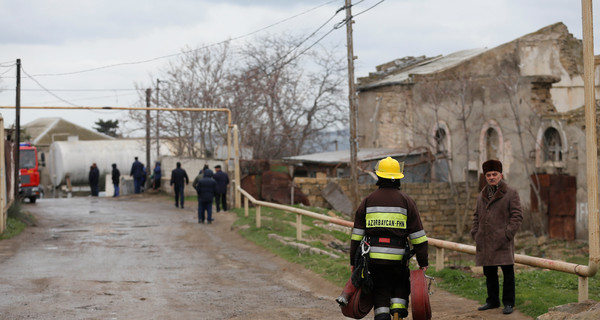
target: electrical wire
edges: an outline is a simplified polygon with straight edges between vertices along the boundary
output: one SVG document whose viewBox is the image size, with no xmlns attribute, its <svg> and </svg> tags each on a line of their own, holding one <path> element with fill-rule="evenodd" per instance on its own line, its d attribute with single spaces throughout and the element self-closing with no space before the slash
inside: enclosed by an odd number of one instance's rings
<svg viewBox="0 0 600 320">
<path fill-rule="evenodd" d="M 6 61 L 4 62 L 0 62 L 0 67 L 11 67 L 17 64 L 16 63 L 15 61 Z"/>
<path fill-rule="evenodd" d="M 21 70 L 24 74 L 28 76 L 28 78 L 35 82 L 37 85 L 49 94 L 53 96 L 62 102 L 69 104 L 69 105 L 77 107 L 78 105 L 72 103 L 60 97 L 51 91 L 46 88 L 36 79 L 32 76 L 27 73 L 23 67 L 23 65 L 21 65 Z"/>
<path fill-rule="evenodd" d="M 14 70 L 14 64 L 13 66 L 7 67 L 7 70 L 1 73 L 0 74 L 1 75 L 3 75 L 9 72 Z"/>
<path fill-rule="evenodd" d="M 35 74 L 36 77 L 57 76 L 73 75 L 74 74 L 85 73 L 120 66 L 142 64 L 186 54 L 205 49 L 225 43 L 241 39 L 258 33 L 295 18 L 313 11 L 337 0 L 331 0 L 329 1 L 317 6 L 295 15 L 279 21 L 267 26 L 249 33 L 227 40 L 222 41 L 191 50 L 181 52 L 157 57 L 148 59 L 128 62 L 118 63 L 71 72 L 55 73 Z"/>
<path fill-rule="evenodd" d="M 55 73 L 30 75 L 22 69 L 24 74 L 35 82 L 41 89 L 23 89 L 23 91 L 45 91 L 59 100 L 73 106 L 77 105 L 55 94 L 54 91 L 140 91 L 137 89 L 57 89 L 51 90 L 46 88 L 34 77 L 47 76 L 54 76 L 69 75 L 87 72 L 119 66 L 145 63 L 157 60 L 189 53 L 197 51 L 228 42 L 228 41 L 241 39 L 265 30 L 295 18 L 313 11 L 335 1 L 332 0 L 325 3 L 257 30 L 229 40 L 208 45 L 191 50 L 183 51 L 179 53 L 167 55 L 150 59 L 109 65 L 77 71 L 64 73 Z M 318 33 L 322 29 L 340 12 L 346 8 L 345 5 L 339 9 L 326 21 L 322 24 L 314 31 L 292 48 L 277 61 L 271 65 L 278 67 L 266 74 L 261 78 L 265 77 L 282 68 L 307 52 L 334 31 L 349 22 L 352 18 L 371 10 L 386 0 L 381 0 L 372 6 L 344 20 L 337 24 L 330 30 L 310 45 L 286 61 L 283 60 L 304 44 Z M 365 1 L 362 0 L 352 5 L 353 6 Z M 12 63 L 13 67 L 17 63 Z"/>
<path fill-rule="evenodd" d="M 337 26 L 333 27 L 337 29 L 344 26 L 350 21 L 354 18 L 362 14 L 371 10 L 386 0 L 380 0 L 379 2 L 368 8 L 351 16 L 346 18 L 342 21 L 335 25 Z M 340 11 L 346 8 L 345 6 L 338 10 L 339 11 Z M 357 3 L 358 4 L 359 3 L 365 1 L 363 0 Z M 351 6 L 355 6 L 356 4 L 355 4 Z"/>
<path fill-rule="evenodd" d="M 99 92 L 108 91 L 112 92 L 119 91 L 141 91 L 141 89 L 21 89 L 21 91 L 28 91 L 32 92 L 39 91 L 48 91 L 46 90 L 57 92 L 57 91 L 66 92 Z"/>
<path fill-rule="evenodd" d="M 356 17 L 368 11 L 369 11 L 380 4 L 386 0 L 382 0 L 372 6 L 352 16 L 355 17 Z"/>
</svg>

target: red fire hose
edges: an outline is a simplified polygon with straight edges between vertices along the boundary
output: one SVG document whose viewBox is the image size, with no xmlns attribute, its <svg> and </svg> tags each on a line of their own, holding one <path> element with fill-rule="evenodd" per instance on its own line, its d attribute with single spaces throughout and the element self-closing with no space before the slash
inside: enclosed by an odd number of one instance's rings
<svg viewBox="0 0 600 320">
<path fill-rule="evenodd" d="M 430 320 L 432 316 L 427 282 L 423 270 L 418 269 L 410 271 L 411 295 L 411 302 L 412 316 L 413 320 Z"/>
<path fill-rule="evenodd" d="M 343 315 L 350 318 L 357 319 L 362 319 L 372 310 L 373 304 L 371 297 L 362 293 L 362 289 L 357 289 L 352 283 L 351 279 L 349 279 L 345 286 L 341 295 L 337 300 L 340 304 Z M 347 301 L 347 305 L 342 305 L 342 301 Z"/>
</svg>

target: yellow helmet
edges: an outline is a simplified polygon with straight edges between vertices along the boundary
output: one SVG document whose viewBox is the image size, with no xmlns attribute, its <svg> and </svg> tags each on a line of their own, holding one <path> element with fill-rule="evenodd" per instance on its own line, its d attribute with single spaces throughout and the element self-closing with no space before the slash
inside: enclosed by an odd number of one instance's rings
<svg viewBox="0 0 600 320">
<path fill-rule="evenodd" d="M 384 159 L 380 160 L 377 164 L 375 169 L 376 175 L 382 178 L 391 179 L 402 179 L 404 176 L 403 172 L 404 162 L 400 163 L 396 160 L 388 156 Z"/>
</svg>

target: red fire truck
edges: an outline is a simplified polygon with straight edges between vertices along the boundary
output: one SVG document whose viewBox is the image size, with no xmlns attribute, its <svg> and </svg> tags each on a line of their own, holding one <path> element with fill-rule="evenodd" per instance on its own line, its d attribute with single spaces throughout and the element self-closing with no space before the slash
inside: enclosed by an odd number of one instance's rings
<svg viewBox="0 0 600 320">
<path fill-rule="evenodd" d="M 23 198 L 29 198 L 30 202 L 34 203 L 40 198 L 42 191 L 40 184 L 40 174 L 38 162 L 37 148 L 29 143 L 21 143 L 19 150 L 20 179 L 19 188 L 19 195 Z"/>
</svg>

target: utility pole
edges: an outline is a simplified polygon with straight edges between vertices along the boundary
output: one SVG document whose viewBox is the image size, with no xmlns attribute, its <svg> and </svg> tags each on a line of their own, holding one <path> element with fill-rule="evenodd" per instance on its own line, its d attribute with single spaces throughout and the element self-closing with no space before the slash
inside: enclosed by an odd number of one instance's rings
<svg viewBox="0 0 600 320">
<path fill-rule="evenodd" d="M 346 16 L 347 44 L 348 73 L 349 89 L 349 96 L 350 114 L 349 118 L 350 122 L 350 174 L 351 178 L 350 185 L 352 208 L 353 213 L 358 206 L 358 185 L 357 154 L 358 150 L 357 129 L 357 105 L 354 78 L 354 61 L 352 27 L 353 21 L 351 11 L 351 0 L 345 0 Z"/>
<path fill-rule="evenodd" d="M 147 109 L 146 112 L 146 166 L 147 170 L 146 175 L 146 181 L 148 181 L 148 171 L 149 173 L 151 167 L 150 162 L 150 109 Z M 151 107 L 151 95 L 152 91 L 149 87 L 146 91 L 146 107 L 149 108 Z"/>
<path fill-rule="evenodd" d="M 13 182 L 14 189 L 14 197 L 15 201 L 18 201 L 19 195 L 19 191 L 20 155 L 19 149 L 20 145 L 20 101 L 21 79 L 21 60 L 17 58 L 16 63 L 17 70 L 16 73 L 16 94 L 15 109 L 16 113 L 15 120 L 15 128 L 14 143 L 15 141 L 14 150 L 15 160 L 14 183 Z"/>
<path fill-rule="evenodd" d="M 589 275 L 579 277 L 579 290 L 578 301 L 582 302 L 588 299 L 588 277 L 594 276 L 597 272 L 599 264 L 600 250 L 600 234 L 598 200 L 598 171 L 597 148 L 596 107 L 594 65 L 593 22 L 593 9 L 592 0 L 582 0 L 583 57 L 584 73 L 584 99 L 586 143 L 586 159 L 588 214 L 589 246 Z"/>
<path fill-rule="evenodd" d="M 156 111 L 156 149 L 157 147 L 156 154 L 156 160 L 158 161 L 160 155 L 159 134 L 159 111 Z M 159 86 L 161 81 L 158 78 L 156 81 L 156 107 L 158 108 L 160 107 L 159 100 L 159 94 L 160 86 Z"/>
</svg>

